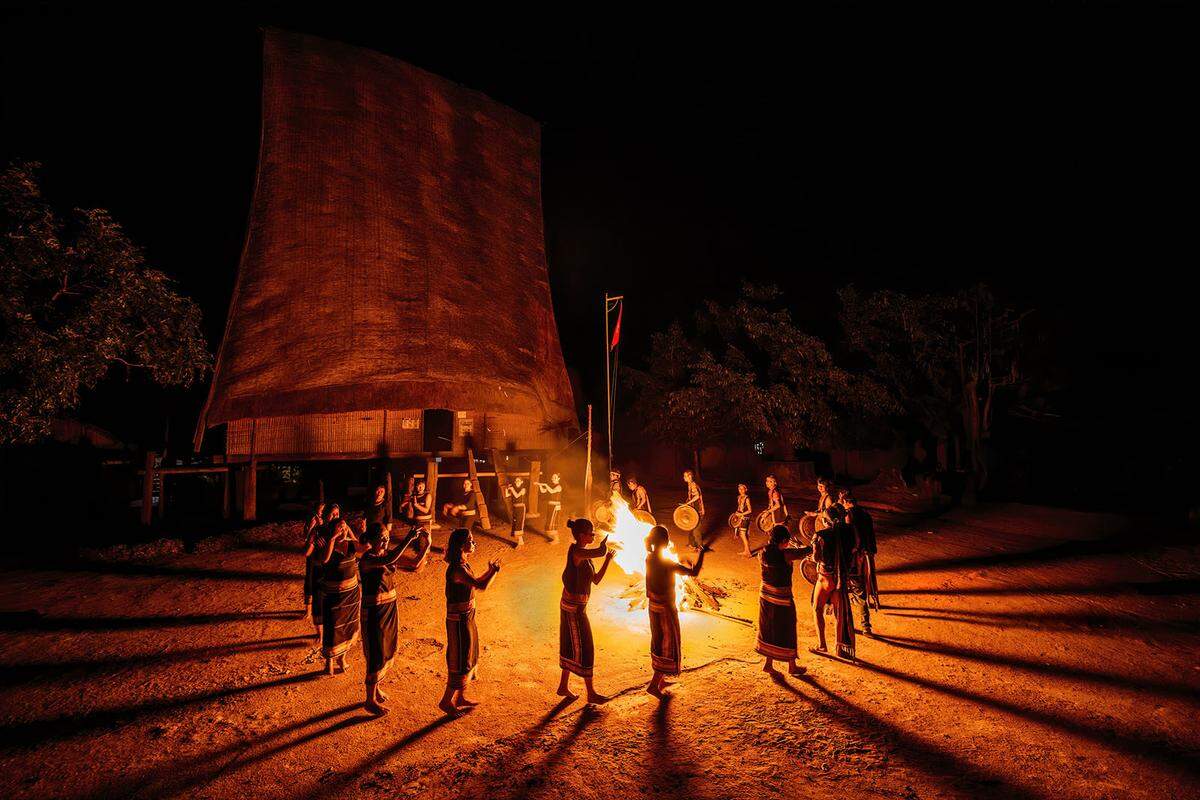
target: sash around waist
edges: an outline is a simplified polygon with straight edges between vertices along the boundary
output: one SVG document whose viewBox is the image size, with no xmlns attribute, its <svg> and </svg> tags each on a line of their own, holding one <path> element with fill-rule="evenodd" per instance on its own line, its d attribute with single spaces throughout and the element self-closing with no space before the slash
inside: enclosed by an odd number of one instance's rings
<svg viewBox="0 0 1200 800">
<path fill-rule="evenodd" d="M 323 581 L 321 583 L 322 591 L 329 593 L 338 593 L 351 590 L 359 585 L 359 577 L 355 575 L 350 578 L 339 582 Z"/>
<path fill-rule="evenodd" d="M 368 594 L 363 594 L 363 605 L 369 605 L 376 604 L 380 605 L 395 601 L 398 597 L 395 588 L 387 591 L 372 595 Z"/>
<path fill-rule="evenodd" d="M 586 605 L 590 599 L 590 595 L 572 593 L 565 590 L 562 593 L 561 599 L 562 603 L 567 603 L 581 605 Z"/>
<path fill-rule="evenodd" d="M 475 610 L 476 605 L 473 597 L 471 600 L 464 602 L 447 604 L 447 613 L 452 614 L 463 613 Z"/>
<path fill-rule="evenodd" d="M 669 597 L 653 592 L 647 592 L 648 606 L 651 612 L 661 613 L 669 610 L 673 610 L 675 606 L 675 600 L 674 596 Z"/>
</svg>

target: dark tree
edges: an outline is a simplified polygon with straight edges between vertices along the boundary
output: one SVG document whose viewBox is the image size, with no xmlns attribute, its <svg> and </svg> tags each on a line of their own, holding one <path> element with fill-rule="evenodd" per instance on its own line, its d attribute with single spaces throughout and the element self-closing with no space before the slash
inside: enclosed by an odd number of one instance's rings
<svg viewBox="0 0 1200 800">
<path fill-rule="evenodd" d="M 159 384 L 186 387 L 208 370 L 212 361 L 201 330 L 201 312 L 193 301 L 178 294 L 166 274 L 146 266 L 143 255 L 105 210 L 77 210 L 69 224 L 62 223 L 41 194 L 34 163 L 13 163 L 0 177 L 0 443 L 32 442 L 45 435 L 53 418 L 78 406 L 81 390 L 93 388 L 113 367 L 146 371 Z"/>
<path fill-rule="evenodd" d="M 889 395 L 872 379 L 854 374 L 836 365 L 824 341 L 796 327 L 776 288 L 747 286 L 731 305 L 708 301 L 697 316 L 695 331 L 690 337 L 678 322 L 653 337 L 647 369 L 627 371 L 635 396 L 633 411 L 651 436 L 695 453 L 704 446 L 718 444 L 747 444 L 773 437 L 794 447 L 814 447 L 837 442 L 851 418 L 876 418 L 896 409 Z"/>
<path fill-rule="evenodd" d="M 983 284 L 954 294 L 911 295 L 884 289 L 863 296 L 851 285 L 838 292 L 842 303 L 841 320 L 849 348 L 867 357 L 872 373 L 899 401 L 906 412 L 936 438 L 963 437 L 977 490 L 985 487 L 989 475 L 984 446 L 991 436 L 992 419 L 999 399 L 1005 393 L 1015 394 L 1029 384 L 1021 368 L 1023 345 L 1020 326 L 1029 312 L 1019 313 L 1003 306 Z"/>
</svg>

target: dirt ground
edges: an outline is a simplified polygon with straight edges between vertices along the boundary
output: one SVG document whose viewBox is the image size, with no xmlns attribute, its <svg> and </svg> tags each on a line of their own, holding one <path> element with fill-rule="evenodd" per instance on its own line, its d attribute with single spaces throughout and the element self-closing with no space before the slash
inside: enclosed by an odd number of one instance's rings
<svg viewBox="0 0 1200 800">
<path fill-rule="evenodd" d="M 879 514 L 882 612 L 875 617 L 875 638 L 859 637 L 857 666 L 804 653 L 805 678 L 773 678 L 761 672 L 752 626 L 691 612 L 683 615 L 684 676 L 664 704 L 641 691 L 649 672 L 647 618 L 617 597 L 630 580 L 614 568 L 592 598 L 599 689 L 617 695 L 604 707 L 556 702 L 559 576 L 565 548 L 530 535 L 522 551 L 482 538 L 476 563 L 502 554 L 504 570 L 478 603 L 483 653 L 474 695 L 484 704 L 462 718 L 448 720 L 434 707 L 445 677 L 442 564 L 433 560 L 421 573 L 400 576 L 401 650 L 388 682 L 391 714 L 378 720 L 361 711 L 363 659 L 355 649 L 348 674 L 326 680 L 300 605 L 299 526 L 277 542 L 147 564 L 76 563 L 50 568 L 9 565 L 0 578 L 0 797 L 479 797 L 630 797 L 793 798 L 840 792 L 862 797 L 1175 798 L 1199 796 L 1200 582 L 1196 549 L 1113 517 L 1007 504 L 952 512 L 928 520 Z M 723 611 L 757 619 L 757 569 L 721 531 L 703 577 L 732 592 Z M 802 580 L 798 585 L 802 647 L 815 636 Z"/>
</svg>

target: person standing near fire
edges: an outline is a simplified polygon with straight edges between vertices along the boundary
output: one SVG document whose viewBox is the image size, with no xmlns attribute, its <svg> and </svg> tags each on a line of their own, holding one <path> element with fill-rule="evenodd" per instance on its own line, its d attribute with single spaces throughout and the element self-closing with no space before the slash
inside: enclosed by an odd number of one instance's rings
<svg viewBox="0 0 1200 800">
<path fill-rule="evenodd" d="M 849 576 L 852 558 L 853 532 L 844 521 L 844 515 L 840 507 L 834 505 L 821 514 L 821 526 L 813 536 L 813 556 L 818 568 L 818 577 L 813 589 L 812 602 L 814 621 L 818 636 L 818 647 L 810 648 L 814 653 L 828 654 L 824 623 L 825 607 L 832 604 L 836 620 L 835 640 L 838 657 L 854 660 L 855 652 L 853 617 L 850 605 Z"/>
<path fill-rule="evenodd" d="M 703 546 L 703 541 L 705 514 L 705 510 L 702 492 L 698 484 L 695 480 L 693 471 L 688 470 L 683 472 L 683 478 L 687 494 L 686 500 L 682 505 L 690 506 L 697 512 L 699 520 L 695 528 L 689 531 L 689 548 L 693 550 L 701 550 Z"/>
<path fill-rule="evenodd" d="M 560 604 L 560 655 L 561 679 L 557 691 L 558 696 L 573 699 L 577 697 L 569 689 L 570 674 L 575 674 L 583 678 L 587 694 L 587 703 L 600 705 L 610 699 L 596 692 L 593 683 L 594 645 L 587 608 L 592 587 L 602 580 L 614 555 L 607 545 L 607 538 L 594 548 L 590 547 L 596 537 L 592 522 L 585 517 L 567 522 L 575 542 L 570 546 L 562 575 L 563 589 Z M 592 560 L 601 557 L 605 559 L 598 571 L 593 568 Z"/>
<path fill-rule="evenodd" d="M 811 551 L 812 547 L 794 548 L 789 546 L 791 535 L 784 525 L 775 525 L 770 532 L 768 545 L 759 554 L 761 569 L 759 622 L 756 651 L 765 657 L 764 672 L 775 673 L 774 661 L 787 661 L 789 675 L 796 676 L 804 674 L 806 669 L 797 665 L 797 615 L 792 586 L 792 563 L 802 559 Z"/>
<path fill-rule="evenodd" d="M 448 564 L 445 579 L 447 642 L 446 648 L 447 668 L 447 685 L 438 707 L 449 716 L 465 712 L 479 703 L 466 699 L 465 692 L 468 682 L 472 679 L 479 660 L 479 638 L 476 620 L 475 592 L 486 590 L 501 569 L 499 558 L 490 561 L 487 570 L 477 577 L 466 558 L 476 550 L 472 532 L 465 528 L 457 528 L 450 534 L 445 558 Z"/>
<path fill-rule="evenodd" d="M 652 515 L 648 493 L 644 486 L 642 486 L 636 477 L 631 475 L 627 480 L 627 484 L 631 494 L 631 510 L 636 511 L 640 510 Z"/>
<path fill-rule="evenodd" d="M 672 684 L 667 678 L 681 674 L 681 634 L 675 590 L 675 575 L 680 574 L 695 577 L 699 575 L 706 551 L 701 549 L 693 566 L 687 566 L 667 558 L 666 553 L 670 546 L 669 534 L 666 527 L 656 524 L 646 537 L 647 558 L 646 563 L 646 587 L 651 633 L 651 656 L 653 676 L 645 691 L 661 700 L 665 694 L 664 690 Z"/>
</svg>

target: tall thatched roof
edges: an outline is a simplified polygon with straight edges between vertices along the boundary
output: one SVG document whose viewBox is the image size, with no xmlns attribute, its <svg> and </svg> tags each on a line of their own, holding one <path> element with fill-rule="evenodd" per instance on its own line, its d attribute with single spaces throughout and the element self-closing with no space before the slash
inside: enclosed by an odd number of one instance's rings
<svg viewBox="0 0 1200 800">
<path fill-rule="evenodd" d="M 261 152 L 248 232 L 210 392 L 197 429 L 197 445 L 208 427 L 235 420 L 382 409 L 439 407 L 522 415 L 554 427 L 575 424 L 574 408 L 552 310 L 543 240 L 538 123 L 483 95 L 381 54 L 303 35 L 271 30 L 265 33 Z"/>
</svg>

